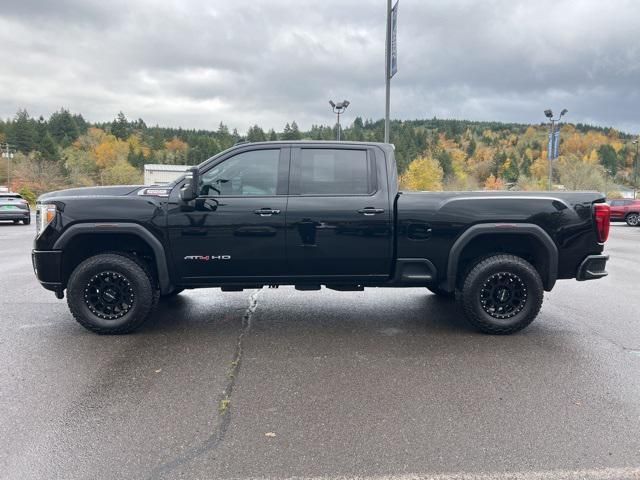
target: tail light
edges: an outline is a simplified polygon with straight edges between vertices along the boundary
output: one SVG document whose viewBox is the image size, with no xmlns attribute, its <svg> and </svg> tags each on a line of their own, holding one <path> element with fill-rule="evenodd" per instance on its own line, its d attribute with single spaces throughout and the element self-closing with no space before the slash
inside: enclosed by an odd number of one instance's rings
<svg viewBox="0 0 640 480">
<path fill-rule="evenodd" d="M 603 243 L 607 241 L 609 235 L 610 225 L 610 206 L 605 203 L 595 204 L 595 219 L 599 242 Z"/>
</svg>

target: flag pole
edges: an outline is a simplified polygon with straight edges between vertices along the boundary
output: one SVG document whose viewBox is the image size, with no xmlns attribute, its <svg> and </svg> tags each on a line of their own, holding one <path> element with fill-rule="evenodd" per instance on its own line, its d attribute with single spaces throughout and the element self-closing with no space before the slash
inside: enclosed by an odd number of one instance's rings
<svg viewBox="0 0 640 480">
<path fill-rule="evenodd" d="M 385 111 L 385 117 L 384 140 L 385 143 L 389 143 L 390 115 L 390 89 L 391 71 L 390 73 L 391 65 L 391 0 L 387 0 L 387 17 L 386 30 L 385 53 L 385 82 L 386 88 Z"/>
</svg>

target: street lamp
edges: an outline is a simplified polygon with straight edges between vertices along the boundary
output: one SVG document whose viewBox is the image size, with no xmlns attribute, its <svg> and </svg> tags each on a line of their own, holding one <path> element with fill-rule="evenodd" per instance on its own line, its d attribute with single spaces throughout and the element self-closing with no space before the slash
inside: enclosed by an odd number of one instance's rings
<svg viewBox="0 0 640 480">
<path fill-rule="evenodd" d="M 640 143 L 638 139 L 636 139 L 631 143 L 635 144 L 636 148 L 634 163 L 633 172 L 634 197 L 634 199 L 637 199 L 637 192 L 638 186 L 637 182 L 638 158 L 638 152 Z"/>
<path fill-rule="evenodd" d="M 10 160 L 14 158 L 15 149 L 8 143 L 5 143 L 0 145 L 2 152 L 2 157 L 7 159 L 7 186 L 11 192 L 10 169 Z"/>
<path fill-rule="evenodd" d="M 333 112 L 337 115 L 337 140 L 340 141 L 341 134 L 340 121 L 340 116 L 346 109 L 350 104 L 349 100 L 344 100 L 336 104 L 331 100 L 329 100 L 329 103 L 332 108 Z"/>
<path fill-rule="evenodd" d="M 556 130 L 556 122 L 559 122 L 562 117 L 569 111 L 565 108 L 561 112 L 558 118 L 554 119 L 552 110 L 548 109 L 544 111 L 544 115 L 549 119 L 550 123 L 550 128 L 548 150 L 549 173 L 548 188 L 550 190 L 552 190 L 552 162 L 554 153 L 553 151 L 554 139 L 554 135 L 557 131 L 559 137 L 559 124 Z M 559 138 L 556 140 L 559 142 Z"/>
</svg>

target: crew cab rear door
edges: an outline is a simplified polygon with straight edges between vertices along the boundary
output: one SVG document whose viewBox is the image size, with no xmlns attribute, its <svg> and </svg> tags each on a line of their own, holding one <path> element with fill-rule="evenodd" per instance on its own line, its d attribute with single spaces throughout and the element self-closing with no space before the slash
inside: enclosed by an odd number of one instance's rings
<svg viewBox="0 0 640 480">
<path fill-rule="evenodd" d="M 387 177 L 386 166 L 382 153 L 371 147 L 355 145 L 310 145 L 292 148 L 292 157 L 287 214 L 286 245 L 288 270 L 293 275 L 314 278 L 351 279 L 375 280 L 388 277 L 391 270 L 392 248 L 392 212 L 387 190 Z"/>
</svg>

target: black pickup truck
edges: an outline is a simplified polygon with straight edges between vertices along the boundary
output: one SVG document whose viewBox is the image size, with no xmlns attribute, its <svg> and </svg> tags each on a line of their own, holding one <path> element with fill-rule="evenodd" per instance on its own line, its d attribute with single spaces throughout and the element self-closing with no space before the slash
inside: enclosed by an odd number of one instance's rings
<svg viewBox="0 0 640 480">
<path fill-rule="evenodd" d="M 34 269 L 41 284 L 62 299 L 66 288 L 69 308 L 79 323 L 97 333 L 128 333 L 142 324 L 163 296 L 177 295 L 184 289 L 218 287 L 227 292 L 290 284 L 301 290 L 318 290 L 323 286 L 338 291 L 357 291 L 369 287 L 424 287 L 445 299 L 457 296 L 469 321 L 481 331 L 496 334 L 514 333 L 531 323 L 541 308 L 544 290 L 550 291 L 558 279 L 590 280 L 605 277 L 607 256 L 602 251 L 609 232 L 609 207 L 601 194 L 586 192 L 399 192 L 393 145 L 376 143 L 304 142 L 242 143 L 209 159 L 168 186 L 119 186 L 72 189 L 44 194 L 37 201 L 37 234 L 32 255 Z"/>
</svg>

